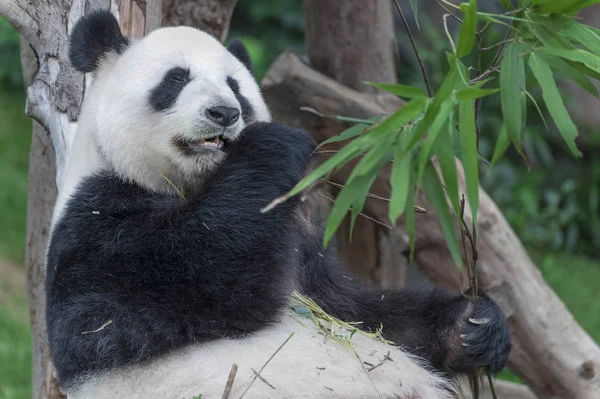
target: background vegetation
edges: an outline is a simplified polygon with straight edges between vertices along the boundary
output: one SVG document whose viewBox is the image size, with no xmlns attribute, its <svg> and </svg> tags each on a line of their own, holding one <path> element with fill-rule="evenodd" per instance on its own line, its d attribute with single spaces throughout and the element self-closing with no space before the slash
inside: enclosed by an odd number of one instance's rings
<svg viewBox="0 0 600 399">
<path fill-rule="evenodd" d="M 524 145 L 529 161 L 529 168 L 512 148 L 489 174 L 484 164 L 481 176 L 483 186 L 498 204 L 540 268 L 542 274 L 588 333 L 600 344 L 600 315 L 596 310 L 600 297 L 600 254 L 600 219 L 598 213 L 600 191 L 600 139 L 591 128 L 579 127 L 586 142 L 583 158 L 573 159 L 558 135 L 551 129 L 547 130 L 535 109 L 530 109 Z M 28 398 L 31 378 L 31 355 L 24 267 L 27 180 L 31 122 L 24 114 L 25 98 L 23 91 L 19 59 L 19 38 L 15 30 L 0 16 L 0 143 L 0 398 Z M 285 49 L 292 48 L 303 52 L 303 23 L 301 2 L 293 0 L 264 0 L 246 1 L 240 0 L 233 17 L 230 37 L 241 37 L 251 50 L 258 80 L 262 78 L 273 60 Z M 445 73 L 447 40 L 422 16 L 418 44 L 434 86 L 438 88 Z M 490 159 L 494 148 L 497 129 L 502 120 L 499 101 L 483 101 L 480 118 L 482 135 L 480 144 L 481 158 Z M 422 81 L 418 67 L 400 46 L 399 50 L 402 62 L 399 83 L 415 85 Z M 540 93 L 531 93 L 537 98 Z"/>
</svg>

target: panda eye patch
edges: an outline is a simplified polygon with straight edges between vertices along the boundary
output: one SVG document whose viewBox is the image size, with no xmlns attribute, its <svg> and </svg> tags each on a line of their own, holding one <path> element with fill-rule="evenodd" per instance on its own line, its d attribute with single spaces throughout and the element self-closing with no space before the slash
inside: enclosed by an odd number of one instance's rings
<svg viewBox="0 0 600 399">
<path fill-rule="evenodd" d="M 174 105 L 178 97 L 184 88 L 191 80 L 189 69 L 178 67 L 174 67 L 167 71 L 163 76 L 162 80 L 151 90 L 149 98 L 149 103 L 155 111 L 165 111 Z"/>
<path fill-rule="evenodd" d="M 172 68 L 168 73 L 169 79 L 174 82 L 187 82 L 189 79 L 189 70 L 188 70 L 181 68 Z"/>
<path fill-rule="evenodd" d="M 251 120 L 254 115 L 254 110 L 249 101 L 245 96 L 241 94 L 239 82 L 230 75 L 227 79 L 227 84 L 233 92 L 240 105 L 242 112 L 242 116 L 243 120 L 247 122 Z"/>
</svg>

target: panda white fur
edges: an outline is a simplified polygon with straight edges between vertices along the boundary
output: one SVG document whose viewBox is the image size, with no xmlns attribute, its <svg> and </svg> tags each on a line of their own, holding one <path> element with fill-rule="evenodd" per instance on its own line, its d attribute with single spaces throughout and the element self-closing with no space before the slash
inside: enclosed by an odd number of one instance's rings
<svg viewBox="0 0 600 399">
<path fill-rule="evenodd" d="M 314 145 L 307 133 L 270 122 L 270 115 L 251 72 L 251 63 L 244 46 L 236 40 L 227 48 L 205 33 L 188 27 L 162 28 L 135 42 L 122 36 L 117 22 L 109 12 L 92 12 L 77 23 L 71 37 L 70 59 L 77 70 L 95 75 L 84 102 L 76 136 L 55 211 L 47 258 L 47 324 L 53 360 L 63 387 L 71 398 L 221 398 L 233 363 L 239 366 L 230 397 L 250 398 L 450 398 L 453 378 L 482 365 L 496 372 L 505 365 L 510 348 L 507 323 L 499 307 L 484 294 L 474 307 L 465 296 L 457 296 L 441 291 L 384 291 L 367 288 L 347 273 L 335 258 L 334 250 L 322 251 L 322 221 L 295 197 L 263 215 L 259 210 L 272 200 L 288 191 L 307 171 Z M 361 321 L 365 330 L 375 330 L 383 323 L 383 334 L 398 346 L 391 346 L 356 333 L 351 340 L 357 353 L 324 336 L 311 320 L 298 318 L 290 308 L 290 296 L 294 289 L 316 301 L 328 313 L 346 321 Z M 293 331 L 293 336 L 255 379 L 255 375 Z M 364 364 L 379 364 L 389 350 L 391 359 L 369 372 Z"/>
</svg>

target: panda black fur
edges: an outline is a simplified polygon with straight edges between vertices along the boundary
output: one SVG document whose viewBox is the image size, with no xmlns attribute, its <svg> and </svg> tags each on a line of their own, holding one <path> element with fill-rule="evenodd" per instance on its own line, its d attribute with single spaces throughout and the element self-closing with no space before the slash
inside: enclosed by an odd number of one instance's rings
<svg viewBox="0 0 600 399">
<path fill-rule="evenodd" d="M 73 65 L 82 72 L 93 72 L 95 81 L 86 96 L 78 130 L 55 214 L 47 258 L 47 323 L 53 360 L 62 384 L 71 397 L 189 397 L 200 394 L 205 398 L 220 397 L 233 362 L 241 366 L 233 391 L 241 393 L 252 379 L 251 368 L 258 369 L 293 330 L 297 333 L 270 364 L 273 389 L 258 381 L 248 392 L 247 397 L 360 397 L 449 398 L 451 386 L 448 377 L 488 364 L 494 373 L 504 367 L 510 348 L 507 323 L 499 307 L 484 294 L 474 306 L 468 298 L 440 291 L 388 291 L 369 289 L 350 276 L 336 259 L 334 248 L 322 252 L 322 221 L 295 197 L 263 215 L 259 209 L 293 187 L 307 171 L 314 145 L 307 133 L 271 122 L 257 85 L 250 75 L 251 61 L 242 43 L 234 40 L 228 50 L 204 33 L 187 27 L 159 29 L 137 43 L 123 37 L 110 12 L 95 12 L 83 18 L 73 29 L 70 55 Z M 314 326 L 289 318 L 289 298 L 294 288 L 316 301 L 327 312 L 345 321 L 363 321 L 363 329 L 374 330 L 383 325 L 383 334 L 404 350 L 357 335 L 353 340 L 363 359 L 374 363 L 390 349 L 393 360 L 367 376 L 352 352 L 334 342 L 325 343 Z M 120 113 L 133 122 L 121 127 Z M 172 185 L 182 188 L 186 198 L 181 198 Z M 134 74 L 123 80 L 133 64 Z M 180 61 L 167 59 L 175 53 Z M 144 76 L 134 75 L 138 67 Z"/>
</svg>

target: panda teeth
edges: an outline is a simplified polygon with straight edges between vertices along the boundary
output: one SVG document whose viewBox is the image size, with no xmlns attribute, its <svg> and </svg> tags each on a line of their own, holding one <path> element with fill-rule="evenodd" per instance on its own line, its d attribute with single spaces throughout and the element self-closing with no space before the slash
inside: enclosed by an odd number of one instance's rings
<svg viewBox="0 0 600 399">
<path fill-rule="evenodd" d="M 203 139 L 198 142 L 198 145 L 202 147 L 215 148 L 221 148 L 224 144 L 225 138 L 222 136 L 212 138 L 208 139 Z"/>
</svg>

